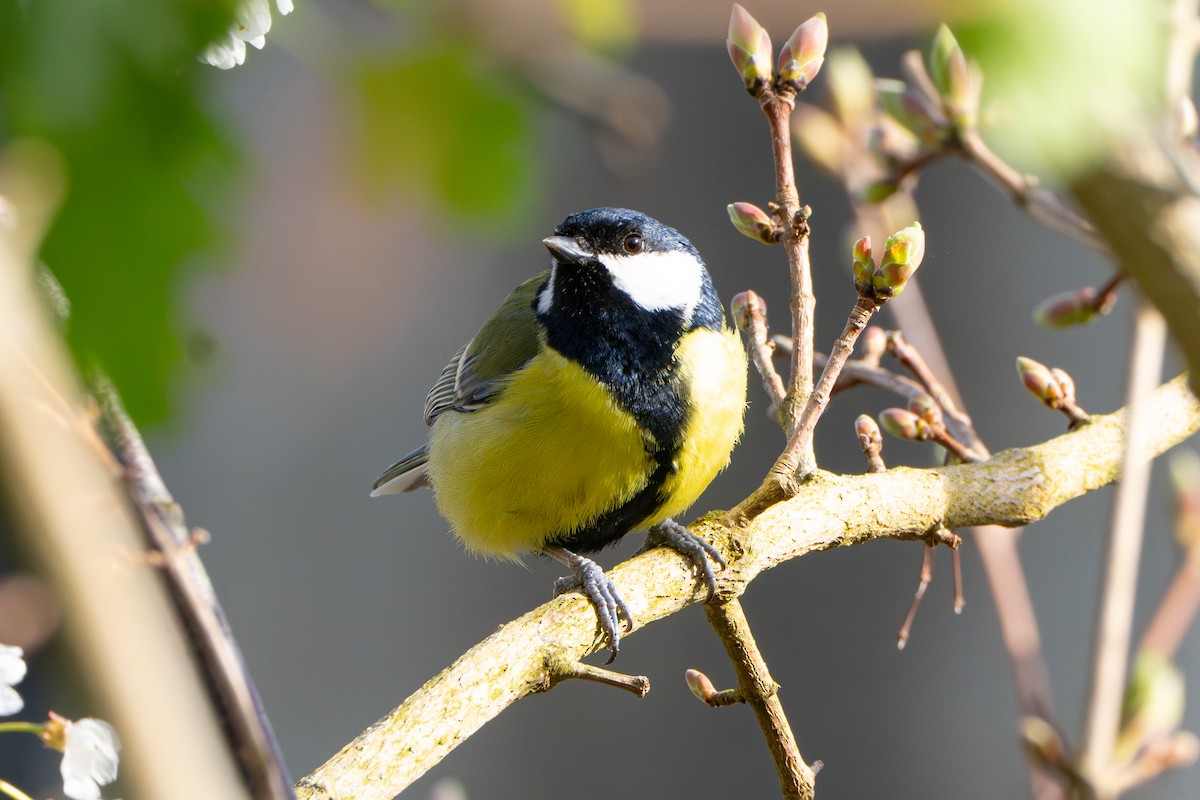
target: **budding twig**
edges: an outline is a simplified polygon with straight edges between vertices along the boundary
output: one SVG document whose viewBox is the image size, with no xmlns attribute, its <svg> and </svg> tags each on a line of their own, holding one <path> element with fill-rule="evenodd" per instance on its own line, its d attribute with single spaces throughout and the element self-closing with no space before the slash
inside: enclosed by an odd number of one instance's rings
<svg viewBox="0 0 1200 800">
<path fill-rule="evenodd" d="M 763 732 L 775 764 L 784 798 L 812 799 L 815 791 L 815 770 L 804 762 L 778 696 L 778 686 L 774 681 L 758 648 L 747 620 L 738 600 L 734 599 L 727 602 L 706 604 L 704 608 L 708 620 L 720 638 L 738 675 L 738 694 L 741 700 L 751 706 Z"/>
<path fill-rule="evenodd" d="M 774 340 L 769 338 L 765 301 L 753 291 L 746 291 L 735 296 L 731 302 L 732 316 L 738 328 L 747 334 L 746 348 L 749 358 L 761 377 L 764 390 L 771 404 L 770 415 L 783 426 L 782 413 L 786 390 L 782 379 L 775 368 L 772 358 L 776 349 Z"/>
</svg>

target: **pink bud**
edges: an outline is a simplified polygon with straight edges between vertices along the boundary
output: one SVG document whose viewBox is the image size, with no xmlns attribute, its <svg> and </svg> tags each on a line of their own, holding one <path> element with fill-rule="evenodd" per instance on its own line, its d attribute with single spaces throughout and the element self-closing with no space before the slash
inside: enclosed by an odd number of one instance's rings
<svg viewBox="0 0 1200 800">
<path fill-rule="evenodd" d="M 781 50 L 777 65 L 777 81 L 795 91 L 804 90 L 819 71 L 823 63 L 828 41 L 828 28 L 825 13 L 817 13 L 798 27 Z"/>
</svg>

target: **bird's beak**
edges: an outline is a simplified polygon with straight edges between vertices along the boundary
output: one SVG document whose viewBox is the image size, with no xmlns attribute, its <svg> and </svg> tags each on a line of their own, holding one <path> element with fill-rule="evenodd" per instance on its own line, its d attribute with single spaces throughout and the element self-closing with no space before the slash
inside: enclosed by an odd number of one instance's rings
<svg viewBox="0 0 1200 800">
<path fill-rule="evenodd" d="M 554 236 L 543 239 L 543 243 L 559 263 L 568 264 L 580 264 L 587 260 L 592 258 L 591 254 L 584 252 L 575 240 L 569 237 L 561 236 Z"/>
</svg>

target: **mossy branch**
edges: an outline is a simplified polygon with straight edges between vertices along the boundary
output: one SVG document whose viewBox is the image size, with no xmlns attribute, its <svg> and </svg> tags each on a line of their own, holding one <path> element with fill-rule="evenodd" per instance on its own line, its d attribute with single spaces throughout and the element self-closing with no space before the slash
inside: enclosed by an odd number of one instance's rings
<svg viewBox="0 0 1200 800">
<path fill-rule="evenodd" d="M 952 529 L 980 525 L 1025 525 L 1040 519 L 1064 503 L 1114 481 L 1119 472 L 1126 415 L 1121 411 L 1094 419 L 1077 430 L 1038 445 L 1000 452 L 986 462 L 929 469 L 897 468 L 875 474 L 840 476 L 820 472 L 801 486 L 798 496 L 769 508 L 742 527 L 723 526 L 720 514 L 709 514 L 691 527 L 720 548 L 729 564 L 719 577 L 719 593 L 727 597 L 740 595 L 757 574 L 803 554 L 885 538 L 918 539 L 939 525 Z M 573 663 L 599 647 L 594 612 L 583 597 L 573 594 L 555 599 L 506 624 L 466 653 L 297 785 L 298 798 L 384 800 L 396 795 L 507 706 L 526 695 L 547 690 L 562 678 L 560 665 Z M 703 599 L 705 593 L 679 555 L 660 547 L 633 558 L 609 571 L 636 619 L 634 630 Z M 1188 389 L 1185 375 L 1160 387 L 1151 398 L 1149 415 L 1157 421 L 1145 449 L 1156 456 L 1200 429 L 1200 406 Z"/>
</svg>

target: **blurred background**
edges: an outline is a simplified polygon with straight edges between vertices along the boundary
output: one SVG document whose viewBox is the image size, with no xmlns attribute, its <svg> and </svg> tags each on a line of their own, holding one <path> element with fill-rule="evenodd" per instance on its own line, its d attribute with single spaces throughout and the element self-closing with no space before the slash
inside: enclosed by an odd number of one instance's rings
<svg viewBox="0 0 1200 800">
<path fill-rule="evenodd" d="M 568 212 L 599 206 L 635 207 L 683 231 L 704 255 L 723 300 L 748 287 L 764 295 L 782 332 L 788 295 L 784 253 L 748 240 L 729 226 L 725 205 L 739 199 L 765 205 L 775 192 L 766 123 L 731 68 L 725 49 L 728 1 L 457 0 L 449 3 L 301 0 L 232 71 L 177 57 L 226 23 L 199 3 L 154 4 L 129 2 L 137 18 L 72 3 L 2 4 L 24 40 L 5 39 L 5 137 L 40 136 L 62 148 L 70 170 L 68 199 L 42 254 L 74 302 L 70 337 L 84 358 L 98 358 L 115 378 L 188 522 L 213 532 L 201 553 L 255 679 L 294 778 L 309 772 L 496 627 L 547 599 L 560 567 L 531 557 L 523 568 L 468 558 L 425 493 L 368 500 L 369 486 L 384 467 L 423 441 L 422 400 L 444 364 L 518 282 L 547 264 L 541 241 Z M 949 553 L 938 552 L 933 581 L 905 652 L 894 641 L 917 580 L 923 545 L 888 541 L 803 557 L 758 578 L 743 600 L 807 760 L 821 759 L 820 798 L 1028 796 L 1010 669 L 971 536 L 962 547 L 967 610 L 952 614 Z M 646 699 L 575 681 L 520 702 L 467 741 L 405 794 L 419 799 L 458 785 L 468 798 L 773 797 L 779 790 L 773 767 L 749 709 L 710 710 L 691 697 L 682 674 L 693 666 L 727 687 L 735 676 L 699 608 L 691 608 L 628 639 L 615 666 L 653 681 Z M 1095 325 L 1051 332 L 1031 323 L 1031 308 L 1051 293 L 1105 282 L 1110 267 L 1082 246 L 1033 224 L 969 166 L 947 159 L 925 172 L 917 196 L 929 246 L 919 278 L 969 410 L 992 451 L 1038 442 L 1065 431 L 1064 418 L 1039 407 L 1020 385 L 1013 364 L 1019 354 L 1069 370 L 1087 411 L 1108 412 L 1123 404 L 1130 296 Z M 1021 542 L 1061 724 L 1076 743 L 1083 715 L 1110 490 L 1075 501 L 1028 529 Z M 858 45 L 878 75 L 897 76 L 902 52 L 926 46 L 947 11 L 932 4 L 845 0 L 831 7 L 764 1 L 747 5 L 779 44 L 816 10 L 828 13 L 832 47 Z M 0 642 L 22 640 L 31 653 L 26 705 L 81 716 L 55 636 L 54 600 L 11 542 L 0 544 Z M 828 349 L 854 301 L 847 243 L 858 235 L 843 187 L 797 154 L 801 200 L 811 206 L 819 349 Z M 730 507 L 755 487 L 783 443 L 753 374 L 745 439 L 694 512 Z M 1172 494 L 1159 463 L 1152 488 L 1135 635 L 1144 625 L 1177 561 Z M 865 471 L 851 422 L 895 402 L 870 389 L 838 395 L 816 433 L 820 465 L 835 472 Z M 58 792 L 48 756 L 4 744 L 0 769 L 38 797 Z M 1200 773 L 1192 767 L 1131 794 L 1138 799 L 1196 797 Z M 929 449 L 889 439 L 883 453 L 890 465 L 932 463 Z M 1178 656 L 1185 676 L 1200 675 L 1200 642 L 1193 633 Z M 633 554 L 639 535 L 599 557 L 608 567 Z M 802 101 L 827 102 L 822 75 Z M 1191 707 L 1183 727 L 1200 729 L 1200 708 Z"/>
</svg>

